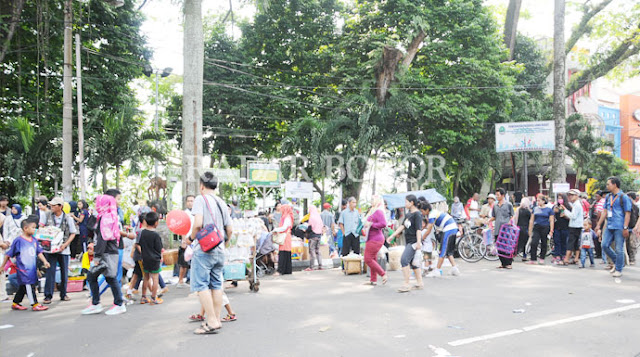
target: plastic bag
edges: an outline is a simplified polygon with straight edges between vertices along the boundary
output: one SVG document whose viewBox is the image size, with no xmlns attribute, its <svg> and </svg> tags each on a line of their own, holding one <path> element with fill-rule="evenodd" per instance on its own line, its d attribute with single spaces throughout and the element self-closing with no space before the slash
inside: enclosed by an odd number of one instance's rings
<svg viewBox="0 0 640 357">
<path fill-rule="evenodd" d="M 416 250 L 412 261 L 412 265 L 415 267 L 421 267 L 423 263 L 423 254 L 421 250 Z"/>
</svg>

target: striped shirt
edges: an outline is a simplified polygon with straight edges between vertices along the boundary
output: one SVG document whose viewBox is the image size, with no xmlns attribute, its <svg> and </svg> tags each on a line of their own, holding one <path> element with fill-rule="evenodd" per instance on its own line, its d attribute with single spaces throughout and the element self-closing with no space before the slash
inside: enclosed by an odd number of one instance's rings
<svg viewBox="0 0 640 357">
<path fill-rule="evenodd" d="M 601 198 L 596 204 L 594 210 L 595 213 L 599 213 L 603 211 L 604 208 L 605 198 Z"/>
<path fill-rule="evenodd" d="M 438 232 L 444 232 L 452 230 L 458 230 L 458 227 L 454 219 L 448 214 L 435 209 L 430 211 L 428 220 L 429 224 L 433 224 Z"/>
</svg>

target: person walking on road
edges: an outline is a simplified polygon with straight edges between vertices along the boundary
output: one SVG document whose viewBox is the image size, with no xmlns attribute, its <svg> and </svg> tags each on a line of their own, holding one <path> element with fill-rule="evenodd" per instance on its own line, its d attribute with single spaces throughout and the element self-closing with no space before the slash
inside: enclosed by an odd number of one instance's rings
<svg viewBox="0 0 640 357">
<path fill-rule="evenodd" d="M 569 231 L 566 250 L 566 254 L 563 262 L 558 262 L 558 265 L 579 264 L 581 234 L 584 220 L 583 207 L 579 197 L 580 191 L 573 189 L 568 192 L 568 199 L 572 206 L 572 209 L 568 209 L 562 205 L 561 208 L 563 212 L 563 216 L 569 219 Z M 574 260 L 570 262 L 572 254 L 574 256 Z"/>
<path fill-rule="evenodd" d="M 387 223 L 384 212 L 384 200 L 378 195 L 374 195 L 372 199 L 372 204 L 366 218 L 365 230 L 368 230 L 367 241 L 365 246 L 364 261 L 370 269 L 370 280 L 368 284 L 373 285 L 377 285 L 377 277 L 378 275 L 382 277 L 382 283 L 386 284 L 388 278 L 386 273 L 382 267 L 377 262 L 377 256 L 379 251 L 384 244 L 385 240 L 382 230 L 387 226 Z"/>
<path fill-rule="evenodd" d="M 518 242 L 518 253 L 522 252 L 523 256 L 522 261 L 525 262 L 527 261 L 527 255 L 526 246 L 528 242 L 529 238 L 528 232 L 529 222 L 532 214 L 531 209 L 531 204 L 529 198 L 523 197 L 517 210 L 514 217 L 514 221 L 520 229 L 519 237 Z"/>
<path fill-rule="evenodd" d="M 514 210 L 512 204 L 505 199 L 505 192 L 503 188 L 498 188 L 495 193 L 498 202 L 493 206 L 491 218 L 490 217 L 489 222 L 495 222 L 493 233 L 496 242 L 500 231 L 502 226 L 509 223 L 514 214 Z M 512 258 L 507 258 L 499 256 L 502 265 L 497 268 L 508 269 L 512 269 Z"/>
<path fill-rule="evenodd" d="M 315 261 L 317 260 L 318 266 L 317 270 L 322 270 L 322 257 L 320 253 L 320 239 L 322 235 L 324 228 L 324 224 L 320 215 L 320 214 L 315 206 L 311 206 L 309 209 L 309 226 L 310 230 L 309 235 L 309 244 L 310 266 L 304 271 L 309 271 L 313 270 L 313 266 Z"/>
<path fill-rule="evenodd" d="M 625 259 L 624 250 L 624 242 L 629 236 L 629 225 L 632 206 L 631 199 L 620 190 L 621 180 L 616 177 L 610 177 L 607 181 L 607 189 L 610 193 L 606 196 L 603 212 L 598 223 L 598 227 L 602 226 L 604 219 L 608 219 L 604 230 L 598 228 L 596 232 L 602 241 L 602 251 L 610 258 L 614 265 L 609 267 L 613 277 L 621 277 Z M 615 252 L 610 246 L 615 243 Z"/>
<path fill-rule="evenodd" d="M 398 289 L 398 292 L 409 292 L 411 288 L 409 281 L 412 269 L 415 275 L 416 281 L 415 289 L 423 289 L 424 285 L 422 280 L 421 267 L 414 265 L 415 251 L 421 251 L 421 240 L 417 239 L 417 233 L 422 227 L 422 214 L 418 207 L 419 201 L 415 195 L 409 194 L 405 200 L 405 208 L 407 212 L 403 224 L 392 234 L 387 238 L 387 242 L 392 241 L 395 237 L 404 232 L 405 242 L 405 248 L 401 258 L 402 271 L 404 279 L 404 283 L 402 287 Z"/>
<path fill-rule="evenodd" d="M 188 243 L 195 243 L 191 264 L 191 291 L 197 293 L 201 304 L 205 312 L 206 320 L 194 333 L 199 335 L 212 334 L 217 334 L 221 326 L 220 316 L 223 302 L 222 295 L 222 272 L 225 260 L 224 243 L 208 251 L 203 251 L 196 238 L 199 231 L 208 225 L 214 224 L 225 236 L 225 241 L 229 240 L 233 232 L 228 206 L 221 198 L 215 195 L 218 184 L 217 178 L 210 172 L 205 172 L 200 178 L 200 195 L 195 199 L 193 208 L 194 222 L 191 236 Z"/>
<path fill-rule="evenodd" d="M 283 275 L 292 274 L 292 240 L 291 233 L 293 226 L 294 218 L 292 206 L 288 204 L 280 205 L 281 218 L 279 227 L 273 230 L 272 233 L 281 233 L 286 235 L 284 243 L 279 245 L 278 266 L 276 276 Z"/>
</svg>

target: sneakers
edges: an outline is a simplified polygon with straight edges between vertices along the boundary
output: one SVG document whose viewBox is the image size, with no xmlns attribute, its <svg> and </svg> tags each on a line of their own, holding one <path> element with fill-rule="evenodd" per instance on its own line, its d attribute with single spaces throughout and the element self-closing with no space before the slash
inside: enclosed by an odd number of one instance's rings
<svg viewBox="0 0 640 357">
<path fill-rule="evenodd" d="M 105 312 L 106 315 L 118 315 L 126 312 L 127 311 L 125 306 L 124 304 L 120 306 L 114 304 L 112 308 Z"/>
<path fill-rule="evenodd" d="M 48 307 L 42 305 L 38 303 L 32 306 L 32 311 L 44 311 L 48 310 Z"/>
<path fill-rule="evenodd" d="M 545 264 L 545 260 L 544 259 L 540 259 L 539 257 L 538 262 L 539 265 L 543 265 Z"/>
<path fill-rule="evenodd" d="M 161 297 L 157 297 L 155 298 L 151 298 L 150 303 L 152 305 L 156 305 L 161 304 L 163 303 L 163 299 L 159 298 Z"/>
<path fill-rule="evenodd" d="M 612 274 L 615 272 L 616 272 L 616 270 L 614 266 L 613 268 L 611 268 L 609 272 Z"/>
<path fill-rule="evenodd" d="M 181 289 L 189 287 L 189 285 L 185 283 L 178 283 L 176 286 L 176 288 Z"/>
<path fill-rule="evenodd" d="M 102 308 L 101 304 L 97 304 L 99 305 L 90 305 L 82 311 L 82 315 L 98 314 L 99 313 L 103 311 L 103 306 Z"/>
<path fill-rule="evenodd" d="M 457 266 L 455 266 L 451 269 L 450 274 L 453 276 L 459 276 L 460 274 L 460 272 Z"/>
<path fill-rule="evenodd" d="M 619 271 L 614 271 L 612 275 L 612 277 L 621 277 L 622 275 L 623 274 Z"/>
<path fill-rule="evenodd" d="M 431 278 L 441 277 L 442 275 L 442 271 L 439 269 L 435 269 L 428 273 L 426 277 L 433 277 Z"/>
<path fill-rule="evenodd" d="M 534 260 L 531 260 L 527 262 L 526 263 L 526 264 L 531 265 L 535 265 L 539 264 Z"/>
<path fill-rule="evenodd" d="M 23 311 L 28 309 L 28 308 L 17 303 L 13 303 L 11 307 L 12 310 Z"/>
<path fill-rule="evenodd" d="M 145 304 L 149 303 L 149 301 L 147 297 L 146 296 L 142 296 L 140 300 L 140 304 Z"/>
</svg>

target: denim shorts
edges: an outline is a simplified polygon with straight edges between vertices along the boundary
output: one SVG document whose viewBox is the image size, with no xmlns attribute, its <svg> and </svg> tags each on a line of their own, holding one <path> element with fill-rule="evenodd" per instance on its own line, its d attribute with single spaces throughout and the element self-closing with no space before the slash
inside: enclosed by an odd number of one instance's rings
<svg viewBox="0 0 640 357">
<path fill-rule="evenodd" d="M 192 292 L 198 292 L 208 290 L 222 290 L 222 274 L 225 258 L 223 247 L 218 247 L 209 252 L 203 252 L 198 245 L 194 250 L 194 254 L 191 260 L 191 271 L 190 275 Z"/>
</svg>

